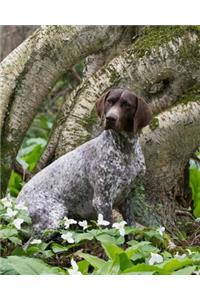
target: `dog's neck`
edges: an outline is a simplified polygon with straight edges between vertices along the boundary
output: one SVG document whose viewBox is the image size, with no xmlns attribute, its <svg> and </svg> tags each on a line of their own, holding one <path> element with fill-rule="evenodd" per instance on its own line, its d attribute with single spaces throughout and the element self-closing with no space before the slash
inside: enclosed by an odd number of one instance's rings
<svg viewBox="0 0 200 300">
<path fill-rule="evenodd" d="M 121 132 L 111 129 L 107 130 L 104 130 L 104 132 L 109 139 L 113 139 L 112 140 L 116 147 L 120 149 L 123 152 L 131 151 L 132 152 L 135 148 L 136 143 L 138 140 L 138 135 L 134 135 L 133 133 L 129 133 L 124 131 L 119 131 Z"/>
</svg>

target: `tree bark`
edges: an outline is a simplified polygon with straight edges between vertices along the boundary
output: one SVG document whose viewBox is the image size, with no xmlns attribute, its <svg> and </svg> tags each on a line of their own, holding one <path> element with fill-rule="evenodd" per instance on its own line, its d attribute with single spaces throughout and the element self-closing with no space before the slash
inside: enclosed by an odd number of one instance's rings
<svg viewBox="0 0 200 300">
<path fill-rule="evenodd" d="M 17 47 L 31 34 L 39 27 L 37 26 L 13 26 L 9 26 L 3 25 L 5 26 L 0 26 L 0 62 L 12 51 Z"/>
<path fill-rule="evenodd" d="M 81 59 L 91 54 L 105 49 L 109 47 L 121 37 L 126 30 L 125 26 L 43 26 L 31 36 L 4 60 L 1 64 L 0 76 L 1 102 L 2 108 L 1 112 L 2 144 L 2 163 L 1 167 L 4 178 L 2 188 L 4 194 L 12 167 L 14 161 L 25 134 L 38 110 L 39 107 L 56 81 L 63 72 L 69 69 Z"/>
</svg>

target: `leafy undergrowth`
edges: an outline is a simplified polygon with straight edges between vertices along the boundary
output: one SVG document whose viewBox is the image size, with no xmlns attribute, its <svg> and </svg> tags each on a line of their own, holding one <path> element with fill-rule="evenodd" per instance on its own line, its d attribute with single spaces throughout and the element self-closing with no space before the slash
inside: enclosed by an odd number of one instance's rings
<svg viewBox="0 0 200 300">
<path fill-rule="evenodd" d="M 77 222 L 72 219 L 65 218 L 61 222 L 61 229 L 56 231 L 48 231 L 44 232 L 43 239 L 30 239 L 31 229 L 31 220 L 28 215 L 27 208 L 21 205 L 16 205 L 14 198 L 5 198 L 0 201 L 0 216 L 1 220 L 0 229 L 1 250 L 0 267 L 0 274 L 4 275 L 25 274 L 23 275 L 50 274 L 65 275 L 72 274 L 85 275 L 89 274 L 98 275 L 116 274 L 127 275 L 149 274 L 156 275 L 165 275 L 172 274 L 176 275 L 195 274 L 200 274 L 200 247 L 190 247 L 186 249 L 176 246 L 174 242 L 163 227 L 155 229 L 151 228 L 145 228 L 127 227 L 123 221 L 113 224 L 113 228 L 107 228 L 108 222 L 99 215 L 97 222 L 91 220 L 90 225 L 87 221 Z M 49 238 L 47 243 L 47 238 L 54 235 L 54 238 Z"/>
</svg>

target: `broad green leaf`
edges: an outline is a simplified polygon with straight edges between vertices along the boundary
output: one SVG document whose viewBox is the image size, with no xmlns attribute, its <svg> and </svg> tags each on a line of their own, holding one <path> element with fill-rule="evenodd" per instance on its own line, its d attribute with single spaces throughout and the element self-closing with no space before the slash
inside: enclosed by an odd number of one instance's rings
<svg viewBox="0 0 200 300">
<path fill-rule="evenodd" d="M 49 258 L 55 255 L 53 252 L 54 251 L 49 250 L 45 250 L 44 252 L 43 250 L 40 256 L 45 259 Z"/>
<path fill-rule="evenodd" d="M 111 243 L 103 242 L 101 242 L 101 244 L 107 255 L 110 259 L 114 260 L 116 256 L 117 256 L 122 253 L 124 253 L 124 250 L 119 247 L 118 246 Z"/>
<path fill-rule="evenodd" d="M 39 275 L 44 274 L 42 275 L 49 274 L 59 274 L 64 273 L 64 269 L 63 272 L 61 269 L 49 266 L 40 259 L 36 258 L 32 258 L 20 256 L 8 256 L 7 258 L 8 262 L 10 265 L 18 274 L 23 275 Z"/>
<path fill-rule="evenodd" d="M 102 243 L 109 243 L 116 244 L 116 239 L 115 237 L 108 234 L 100 234 L 96 236 L 96 239 Z"/>
<path fill-rule="evenodd" d="M 11 195 L 11 196 L 16 197 L 17 197 L 17 196 L 23 185 L 23 181 L 21 176 L 17 173 L 13 171 L 12 171 L 9 181 L 8 186 L 8 190 Z"/>
<path fill-rule="evenodd" d="M 15 248 L 12 252 L 12 256 L 25 256 L 26 254 L 26 253 L 23 248 L 19 247 Z"/>
<path fill-rule="evenodd" d="M 14 236 L 7 238 L 13 243 L 16 245 L 21 245 L 22 243 L 22 241 L 18 238 Z"/>
<path fill-rule="evenodd" d="M 145 236 L 151 238 L 151 239 L 154 238 L 160 241 L 163 241 L 164 240 L 163 236 L 161 236 L 159 232 L 155 230 L 148 230 L 150 231 L 145 231 L 144 234 Z"/>
<path fill-rule="evenodd" d="M 29 165 L 28 169 L 31 171 L 33 170 L 37 162 L 40 157 L 43 150 L 43 146 L 41 144 L 37 144 L 36 147 L 35 145 L 31 152 L 27 154 L 22 157 L 21 158 Z"/>
<path fill-rule="evenodd" d="M 94 235 L 89 232 L 85 233 L 78 233 L 74 235 L 75 241 L 75 243 L 79 243 L 80 241 L 87 240 L 91 240 L 95 237 L 92 236 Z"/>
<path fill-rule="evenodd" d="M 123 274 L 137 272 L 151 272 L 156 273 L 154 272 L 160 271 L 160 268 L 156 266 L 153 266 L 142 263 L 143 264 L 138 264 L 134 266 L 133 266 L 130 268 L 128 268 L 122 272 Z"/>
<path fill-rule="evenodd" d="M 52 243 L 51 247 L 53 252 L 56 253 L 64 252 L 69 250 L 71 247 L 71 245 L 65 246 L 61 245 L 57 243 Z"/>
<path fill-rule="evenodd" d="M 6 229 L 1 229 L 0 232 L 0 236 L 1 240 L 3 238 L 8 238 L 14 236 L 15 236 L 19 233 L 18 232 L 16 229 L 12 228 L 4 228 Z"/>
<path fill-rule="evenodd" d="M 100 269 L 96 272 L 94 273 L 97 275 L 115 275 L 119 274 L 120 270 L 120 265 L 119 258 L 117 255 L 113 261 L 110 260 L 104 263 Z"/>
<path fill-rule="evenodd" d="M 197 168 L 192 166 L 190 169 L 190 176 L 189 180 L 191 189 L 192 189 L 192 197 L 194 205 L 194 209 L 193 213 L 195 217 L 200 217 L 200 170 Z"/>
<path fill-rule="evenodd" d="M 85 275 L 88 274 L 88 269 L 89 265 L 88 261 L 84 260 L 81 261 L 76 264 L 78 265 L 78 269 L 81 273 Z"/>
<path fill-rule="evenodd" d="M 161 265 L 160 266 L 165 273 L 169 273 L 177 270 L 189 265 L 192 265 L 192 259 L 188 258 L 180 259 L 174 258 L 170 260 L 166 262 L 165 262 Z"/>
<path fill-rule="evenodd" d="M 1 258 L 0 256 L 0 275 L 17 275 L 18 273 L 16 271 L 10 264 L 6 258 Z"/>
<path fill-rule="evenodd" d="M 138 234 L 142 233 L 143 235 L 143 229 L 141 228 L 129 226 L 126 226 L 125 229 L 125 233 L 128 234 L 132 233 L 133 234 Z"/>
<path fill-rule="evenodd" d="M 40 252 L 40 248 L 36 245 L 31 245 L 26 249 L 26 253 L 29 257 L 30 256 L 36 253 Z"/>
<path fill-rule="evenodd" d="M 192 259 L 193 262 L 197 264 L 200 264 L 200 253 L 198 252 L 197 252 L 193 254 L 191 259 Z"/>
<path fill-rule="evenodd" d="M 99 269 L 100 268 L 104 265 L 105 261 L 104 260 L 92 255 L 79 251 L 75 253 L 77 254 L 76 255 L 80 256 L 79 257 L 83 258 L 95 268 Z"/>
<path fill-rule="evenodd" d="M 137 252 L 131 256 L 131 261 L 135 262 L 138 261 L 141 263 L 145 261 L 145 257 L 144 254 L 141 253 L 141 252 Z M 137 249 L 136 251 L 138 251 Z"/>
<path fill-rule="evenodd" d="M 196 266 L 187 266 L 189 267 L 185 267 L 179 270 L 172 273 L 172 275 L 191 275 L 191 274 L 194 270 L 195 272 Z"/>
<path fill-rule="evenodd" d="M 128 257 L 126 253 L 122 253 L 120 254 L 119 254 L 120 270 L 122 271 L 133 266 L 133 264 L 129 258 Z"/>
</svg>

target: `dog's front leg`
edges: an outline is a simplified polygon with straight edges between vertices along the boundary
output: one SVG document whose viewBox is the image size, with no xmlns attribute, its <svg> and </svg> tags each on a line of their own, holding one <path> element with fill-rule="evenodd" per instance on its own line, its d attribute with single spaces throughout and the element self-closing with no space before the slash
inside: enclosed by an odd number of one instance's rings
<svg viewBox="0 0 200 300">
<path fill-rule="evenodd" d="M 93 201 L 93 206 L 97 213 L 97 215 L 101 214 L 103 215 L 103 219 L 109 222 L 109 226 L 107 227 L 111 227 L 113 222 L 112 215 L 112 202 L 105 198 L 103 195 L 99 196 L 95 195 Z"/>
<path fill-rule="evenodd" d="M 122 204 L 118 207 L 119 211 L 121 214 L 124 220 L 125 221 L 126 221 L 128 226 L 135 226 L 135 221 L 133 209 L 133 199 L 130 198 L 132 197 L 129 197 L 125 198 Z"/>
</svg>

